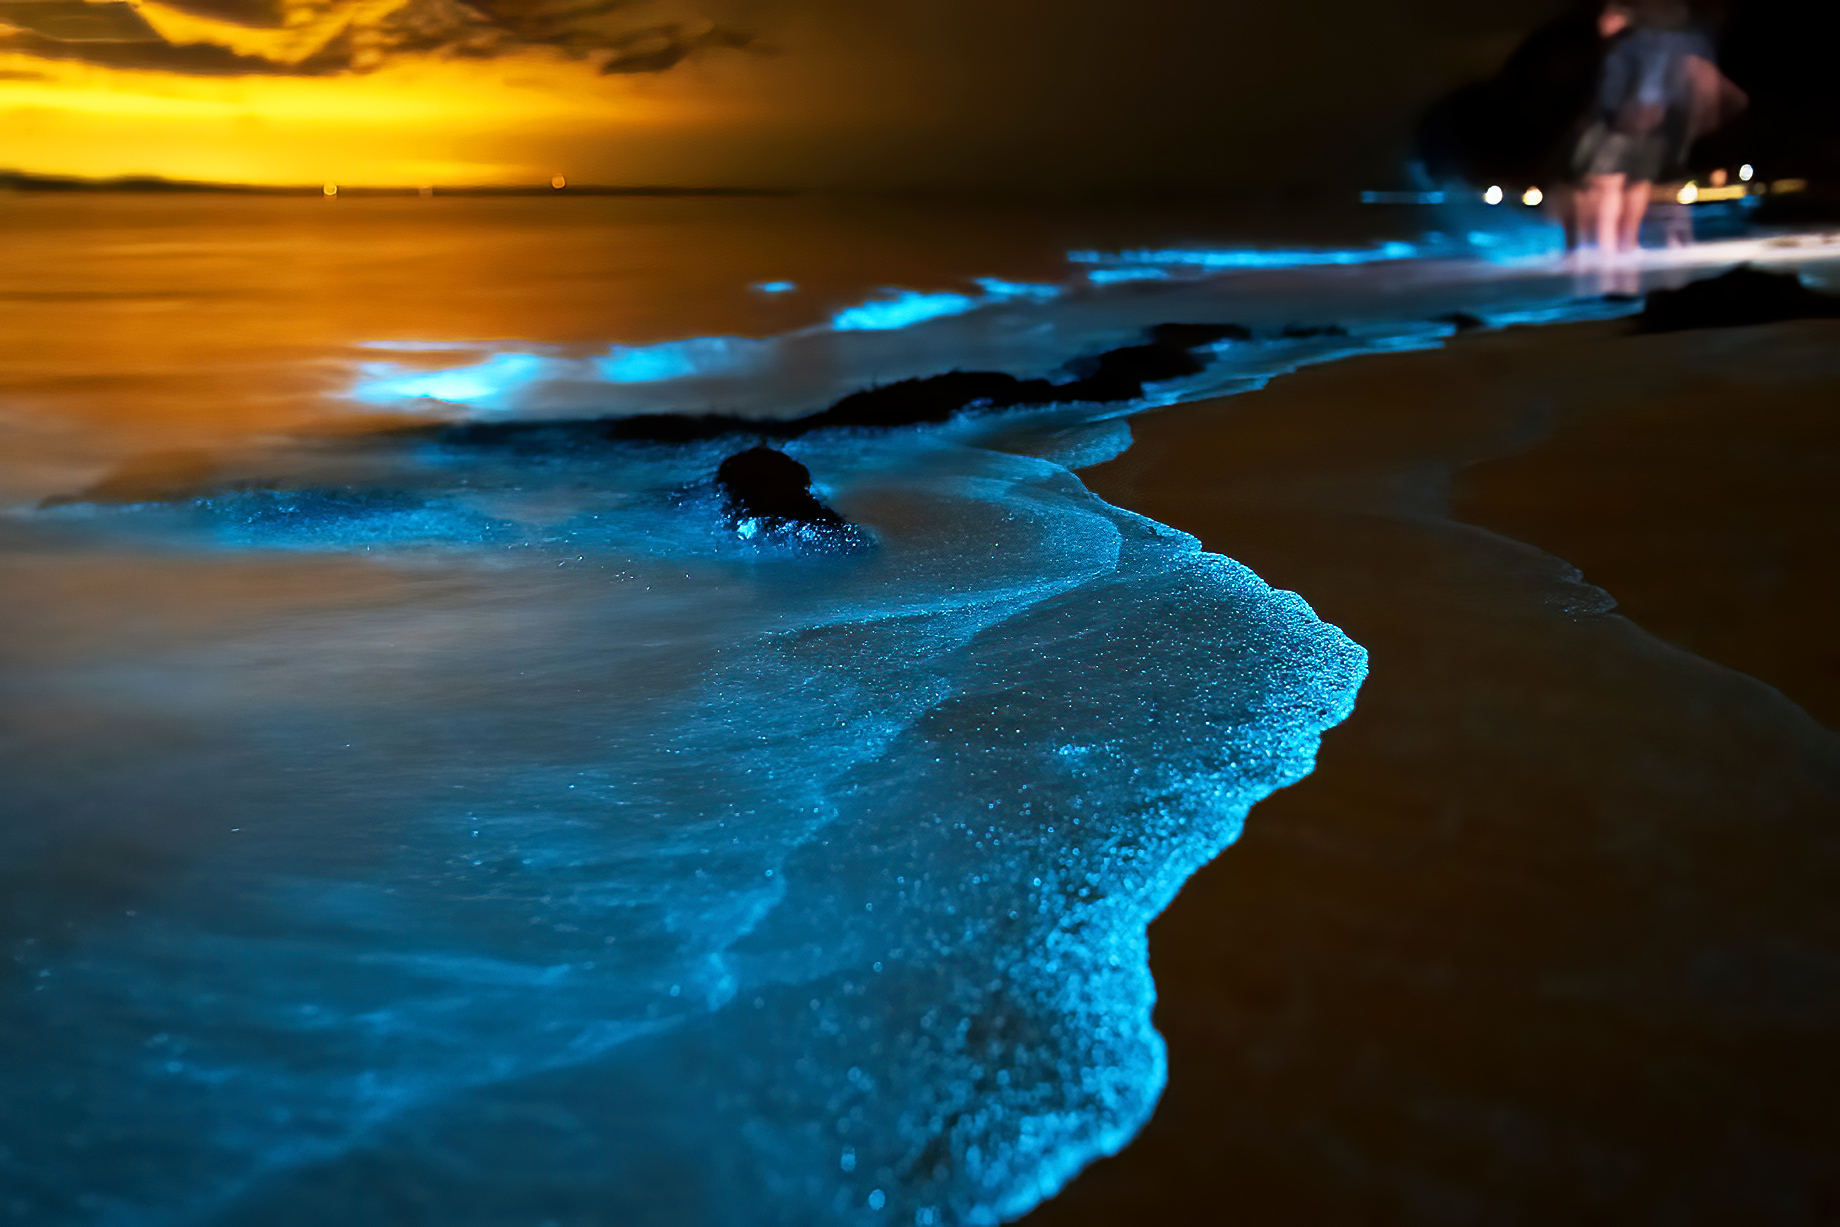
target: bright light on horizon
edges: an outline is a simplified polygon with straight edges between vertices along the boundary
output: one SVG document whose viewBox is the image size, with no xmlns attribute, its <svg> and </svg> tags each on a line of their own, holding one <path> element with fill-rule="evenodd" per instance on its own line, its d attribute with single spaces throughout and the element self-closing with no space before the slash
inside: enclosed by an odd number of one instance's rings
<svg viewBox="0 0 1840 1227">
<path fill-rule="evenodd" d="M 1491 185 L 1483 192 L 1483 199 L 1485 203 L 1492 206 L 1500 204 L 1504 198 L 1504 190 L 1498 185 Z"/>
<path fill-rule="evenodd" d="M 1521 201 L 1525 205 L 1531 207 L 1539 206 L 1544 201 L 1544 194 L 1538 186 L 1528 187 L 1521 197 Z"/>
<path fill-rule="evenodd" d="M 183 181 L 289 186 L 337 183 L 346 187 L 416 188 L 436 183 L 488 186 L 546 183 L 567 151 L 583 141 L 601 147 L 630 135 L 668 149 L 658 138 L 687 121 L 681 100 L 594 75 L 592 66 L 533 54 L 487 62 L 416 60 L 362 75 L 209 77 L 51 62 L 0 53 L 0 122 L 5 125 L 4 169 L 49 176 L 95 179 L 147 176 Z M 650 165 L 640 172 L 656 181 L 660 170 Z"/>
</svg>

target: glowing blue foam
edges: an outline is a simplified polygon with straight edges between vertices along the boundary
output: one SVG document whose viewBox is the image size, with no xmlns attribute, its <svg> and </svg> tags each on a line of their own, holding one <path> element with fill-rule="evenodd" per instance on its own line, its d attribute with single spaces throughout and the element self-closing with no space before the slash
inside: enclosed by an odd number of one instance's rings
<svg viewBox="0 0 1840 1227">
<path fill-rule="evenodd" d="M 963 313 L 981 305 L 978 299 L 951 291 L 930 293 L 899 289 L 884 291 L 892 296 L 839 311 L 832 318 L 832 327 L 838 331 L 880 331 L 901 329 L 930 320 Z"/>
<path fill-rule="evenodd" d="M 757 292 L 765 294 L 781 294 L 795 291 L 797 287 L 795 282 L 787 280 L 757 282 L 751 288 Z"/>
<path fill-rule="evenodd" d="M 387 569 L 412 548 L 405 597 L 281 620 L 262 602 L 226 610 L 238 634 L 147 665 L 142 703 L 165 702 L 192 740 L 152 737 L 143 752 L 196 786 L 160 815 L 188 857 L 134 862 L 130 912 L 112 894 L 67 942 L 21 945 L 0 1003 L 32 1023 L 6 1032 L 18 1091 L 0 1098 L 9 1172 L 30 1172 L 28 1219 L 50 1223 L 385 1227 L 410 1203 L 427 1223 L 539 1222 L 557 1206 L 588 1206 L 602 1222 L 991 1225 L 1018 1216 L 1143 1125 L 1166 1079 L 1145 930 L 1190 874 L 1236 837 L 1249 805 L 1309 770 L 1319 733 L 1347 714 L 1364 669 L 1363 653 L 1302 603 L 1176 531 L 1104 504 L 1055 462 L 905 434 L 802 439 L 796 449 L 846 505 L 877 507 L 878 550 L 826 562 L 735 543 L 706 484 L 721 446 L 558 457 L 505 474 L 502 455 L 473 470 L 449 454 L 396 489 L 236 490 L 192 510 L 209 532 L 247 547 L 363 549 Z M 145 828 L 146 763 L 113 779 L 73 778 L 64 752 L 28 756 L 0 743 L 0 775 L 31 789 L 55 856 L 95 842 L 98 824 L 61 821 L 79 802 L 130 832 Z M 22 899 L 46 923 L 70 914 L 66 891 Z M 96 1119 L 122 1123 L 105 1148 L 72 1143 Z M 251 745 L 231 783 L 221 752 Z"/>
<path fill-rule="evenodd" d="M 1049 284 L 1011 282 L 993 277 L 981 277 L 974 280 L 988 298 L 995 300 L 1021 300 L 1035 302 L 1047 302 L 1059 297 L 1064 293 L 1061 287 Z"/>
<path fill-rule="evenodd" d="M 1420 253 L 1415 244 L 1392 240 L 1371 248 L 1345 250 L 1327 249 L 1141 249 L 1110 253 L 1088 250 L 1068 252 L 1069 262 L 1116 267 L 1190 267 L 1204 269 L 1276 269 L 1320 266 L 1353 265 L 1413 258 Z"/>
<path fill-rule="evenodd" d="M 1099 285 L 1137 281 L 1166 280 L 1172 276 L 1166 269 L 1155 267 L 1095 269 L 1086 274 L 1090 281 Z"/>
<path fill-rule="evenodd" d="M 603 379 L 616 383 L 639 383 L 664 381 L 692 376 L 731 373 L 749 366 L 759 356 L 763 343 L 740 338 L 720 337 L 697 337 L 645 346 L 611 346 L 607 355 L 596 360 L 596 369 Z"/>
<path fill-rule="evenodd" d="M 1550 220 L 1529 218 L 1525 221 L 1490 230 L 1472 229 L 1463 236 L 1472 253 L 1499 265 L 1547 258 L 1563 249 L 1564 233 L 1561 225 Z"/>
<path fill-rule="evenodd" d="M 395 364 L 363 364 L 362 377 L 351 395 L 367 403 L 384 404 L 422 398 L 469 406 L 496 407 L 522 389 L 542 378 L 553 360 L 536 354 L 508 352 L 495 354 L 475 365 L 430 372 L 405 372 Z"/>
</svg>

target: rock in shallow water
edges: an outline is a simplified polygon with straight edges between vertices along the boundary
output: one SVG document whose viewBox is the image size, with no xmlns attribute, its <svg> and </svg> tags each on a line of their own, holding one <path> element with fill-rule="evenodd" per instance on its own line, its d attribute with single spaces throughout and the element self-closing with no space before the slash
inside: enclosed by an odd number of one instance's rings
<svg viewBox="0 0 1840 1227">
<path fill-rule="evenodd" d="M 761 531 L 804 528 L 841 529 L 847 527 L 844 519 L 810 493 L 811 474 L 805 465 L 782 452 L 765 446 L 758 446 L 725 458 L 717 470 L 716 481 L 725 496 L 729 517 L 741 534 L 750 537 Z"/>
</svg>

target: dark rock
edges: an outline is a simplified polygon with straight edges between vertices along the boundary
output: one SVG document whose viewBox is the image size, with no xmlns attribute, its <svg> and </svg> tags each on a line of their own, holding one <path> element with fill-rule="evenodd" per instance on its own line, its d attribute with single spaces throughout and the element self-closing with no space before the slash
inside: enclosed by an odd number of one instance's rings
<svg viewBox="0 0 1840 1227">
<path fill-rule="evenodd" d="M 1486 326 L 1485 322 L 1482 318 L 1470 313 L 1461 311 L 1453 311 L 1434 317 L 1432 322 L 1451 324 L 1458 333 L 1480 329 Z"/>
<path fill-rule="evenodd" d="M 1211 344 L 1223 340 L 1250 341 L 1253 337 L 1251 329 L 1243 325 L 1232 323 L 1161 323 L 1150 328 L 1149 334 L 1153 343 L 1189 349 Z"/>
<path fill-rule="evenodd" d="M 1649 293 L 1643 312 L 1637 318 L 1638 331 L 1649 332 L 1739 326 L 1805 318 L 1840 318 L 1840 298 L 1808 289 L 1795 273 L 1772 273 L 1743 264 L 1715 278 L 1700 280 L 1676 290 L 1660 290 Z"/>
<path fill-rule="evenodd" d="M 1177 378 L 1198 373 L 1205 368 L 1205 362 L 1182 345 L 1154 343 L 1117 348 L 1070 364 L 1069 369 L 1077 376 L 1073 382 L 1055 385 L 1056 401 L 1107 403 L 1134 399 L 1142 395 L 1144 383 Z"/>
<path fill-rule="evenodd" d="M 738 523 L 744 520 L 766 521 L 769 527 L 810 526 L 842 527 L 844 520 L 810 493 L 810 472 L 805 466 L 784 453 L 763 445 L 726 457 L 717 470 L 716 481 L 724 493 L 731 519 Z"/>
<path fill-rule="evenodd" d="M 963 410 L 976 407 L 1003 408 L 1051 403 L 1056 399 L 1055 388 L 1045 380 L 1021 380 L 1005 373 L 953 371 L 942 375 L 907 379 L 852 393 L 825 410 L 795 421 L 800 431 L 833 426 L 883 427 L 943 421 Z"/>
<path fill-rule="evenodd" d="M 1345 327 L 1337 324 L 1312 325 L 1287 324 L 1280 330 L 1280 336 L 1289 339 L 1303 339 L 1321 337 L 1341 337 L 1349 335 Z"/>
<path fill-rule="evenodd" d="M 1151 343 L 1116 348 L 1069 364 L 1070 381 L 1056 384 L 1044 379 L 1020 379 L 1004 372 L 960 371 L 901 380 L 851 393 L 824 410 L 790 420 L 762 420 L 723 414 L 682 415 L 656 414 L 560 421 L 475 423 L 435 428 L 433 436 L 446 445 L 551 452 L 615 441 L 680 443 L 739 435 L 790 440 L 813 430 L 836 427 L 885 428 L 944 421 L 967 410 L 1022 408 L 1084 402 L 1112 403 L 1141 397 L 1144 384 L 1200 373 L 1207 363 L 1190 350 L 1225 339 L 1250 340 L 1252 331 L 1239 324 L 1164 323 L 1150 328 Z"/>
</svg>

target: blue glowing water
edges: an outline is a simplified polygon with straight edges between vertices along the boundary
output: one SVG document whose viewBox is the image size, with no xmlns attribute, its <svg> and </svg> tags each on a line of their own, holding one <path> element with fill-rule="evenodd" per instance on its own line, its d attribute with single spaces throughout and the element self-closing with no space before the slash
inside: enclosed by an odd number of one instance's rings
<svg viewBox="0 0 1840 1227">
<path fill-rule="evenodd" d="M 1163 320 L 1246 320 L 1268 339 L 1215 346 L 1206 373 L 1152 388 L 1138 405 L 1067 408 L 889 432 L 819 432 L 785 444 L 862 536 L 838 549 L 742 538 L 727 527 L 710 477 L 733 441 L 520 454 L 337 435 L 247 445 L 203 498 L 15 510 L 0 526 L 0 571 L 20 652 L 4 660 L 0 928 L 12 960 L 0 1020 L 8 1080 L 0 1104 L 0 1210 L 32 1223 L 290 1225 L 993 1223 L 1024 1211 L 1141 1127 L 1164 1084 L 1144 929 L 1194 870 L 1231 843 L 1255 801 L 1309 771 L 1320 733 L 1351 712 L 1366 656 L 1305 604 L 1182 534 L 1094 498 L 1075 473 L 1128 447 L 1128 411 L 1257 385 L 1280 370 L 1349 353 L 1440 342 L 1436 311 L 1487 305 L 1501 321 L 1629 309 L 1423 263 L 1379 246 L 1317 259 L 1116 260 L 1167 282 L 1095 289 L 1078 258 L 1063 284 L 974 277 L 956 291 L 888 291 L 777 336 L 615 342 L 364 340 L 345 353 L 338 403 L 462 417 L 709 410 L 789 417 L 873 382 L 963 367 L 1042 375 Z M 1348 335 L 1279 339 L 1278 324 L 1329 318 Z"/>
<path fill-rule="evenodd" d="M 244 549 L 361 550 L 398 579 L 405 596 L 57 680 L 56 695 L 117 731 L 158 711 L 176 739 L 169 766 L 200 773 L 229 753 L 240 793 L 181 813 L 106 806 L 84 839 L 133 844 L 149 820 L 193 848 L 185 873 L 80 937 L 20 948 L 32 1016 L 9 1040 L 18 1070 L 8 1108 L 37 1122 L 7 1156 L 35 1203 L 123 1222 L 385 1222 L 405 1198 L 439 1223 L 595 1213 L 597 1222 L 726 1222 L 744 1204 L 751 1222 L 990 1222 L 1025 1209 L 1142 1124 L 1163 1082 L 1143 931 L 1188 875 L 1232 840 L 1253 801 L 1307 771 L 1320 732 L 1348 713 L 1365 658 L 1303 603 L 1184 536 L 1094 499 L 1061 464 L 938 438 L 815 438 L 796 447 L 834 504 L 874 533 L 876 549 L 831 556 L 754 548 L 713 531 L 712 494 L 669 495 L 714 467 L 716 447 L 574 464 L 543 482 L 494 487 L 483 474 L 410 492 L 242 491 L 183 508 L 67 512 L 67 524 L 129 519 L 173 550 L 200 533 Z M 56 805 L 74 790 L 56 766 L 13 761 L 13 778 Z M 80 791 L 125 800 L 134 780 L 89 777 Z M 1116 448 L 1121 438 L 1085 431 L 1062 446 Z"/>
</svg>

